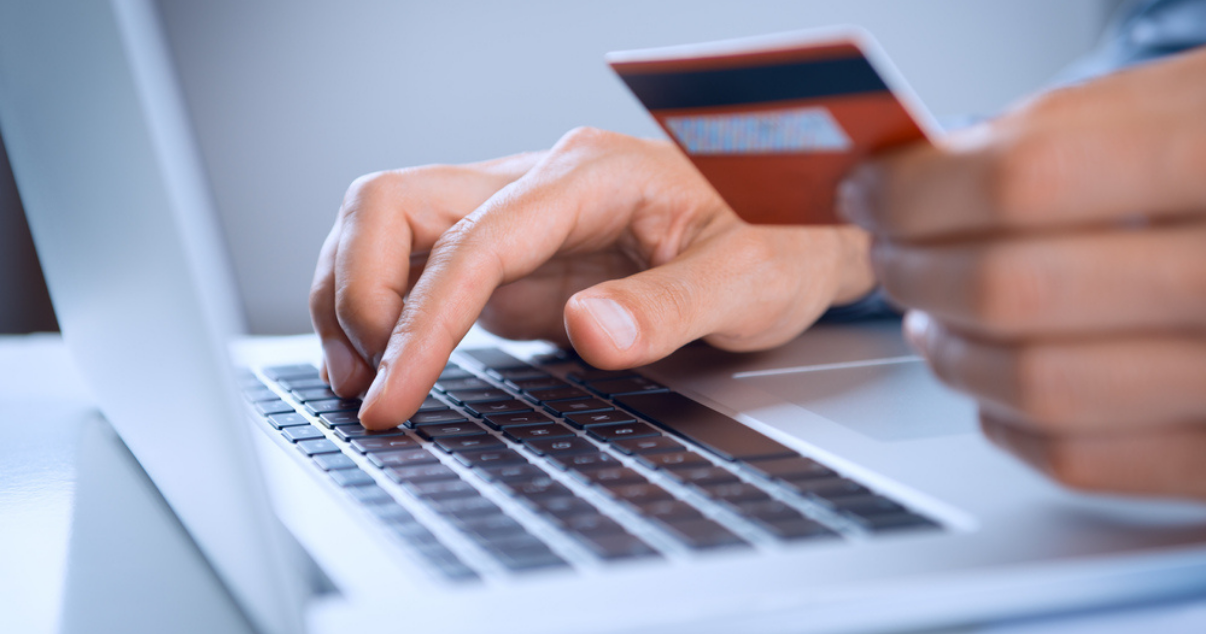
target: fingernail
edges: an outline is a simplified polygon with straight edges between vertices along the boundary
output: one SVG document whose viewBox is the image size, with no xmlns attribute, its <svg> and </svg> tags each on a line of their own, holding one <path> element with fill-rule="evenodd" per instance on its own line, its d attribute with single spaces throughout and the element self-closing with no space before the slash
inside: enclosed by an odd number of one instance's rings
<svg viewBox="0 0 1206 634">
<path fill-rule="evenodd" d="M 929 315 L 921 311 L 911 310 L 906 313 L 903 322 L 903 329 L 906 340 L 915 351 L 924 356 L 926 352 L 926 345 L 932 325 L 932 320 Z"/>
<path fill-rule="evenodd" d="M 610 338 L 618 350 L 626 350 L 634 343 L 638 333 L 637 326 L 630 313 L 614 300 L 603 298 L 586 298 L 579 300 L 596 322 Z"/>
<path fill-rule="evenodd" d="M 337 340 L 327 340 L 322 343 L 324 358 L 324 364 L 331 385 L 337 389 L 344 385 L 350 378 L 353 371 L 355 361 L 352 350 L 345 344 Z"/>
<path fill-rule="evenodd" d="M 869 228 L 871 223 L 871 213 L 868 189 L 869 174 L 868 168 L 856 167 L 838 186 L 835 202 L 835 210 L 838 216 L 848 222 L 864 228 Z"/>
</svg>

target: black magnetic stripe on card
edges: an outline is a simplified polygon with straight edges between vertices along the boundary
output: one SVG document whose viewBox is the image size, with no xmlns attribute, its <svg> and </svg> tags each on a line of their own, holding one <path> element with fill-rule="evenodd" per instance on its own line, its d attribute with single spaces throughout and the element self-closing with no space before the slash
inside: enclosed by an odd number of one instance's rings
<svg viewBox="0 0 1206 634">
<path fill-rule="evenodd" d="M 865 57 L 818 60 L 780 65 L 684 72 L 652 73 L 621 73 L 621 78 L 648 110 L 708 107 L 840 96 L 888 90 L 886 85 Z"/>
</svg>

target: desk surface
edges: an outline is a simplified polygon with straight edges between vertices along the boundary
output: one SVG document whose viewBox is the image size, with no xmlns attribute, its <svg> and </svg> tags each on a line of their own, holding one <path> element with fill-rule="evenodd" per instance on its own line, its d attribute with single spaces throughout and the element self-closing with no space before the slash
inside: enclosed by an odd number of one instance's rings
<svg viewBox="0 0 1206 634">
<path fill-rule="evenodd" d="M 72 556 L 68 548 L 75 505 L 77 453 L 83 428 L 97 418 L 87 387 L 75 372 L 61 339 L 55 335 L 0 336 L 0 411 L 5 441 L 0 444 L 0 612 L 3 631 L 28 633 L 57 632 L 64 609 L 64 584 Z M 998 634 L 1113 634 L 1121 632 L 1149 632 L 1170 633 L 1206 631 L 1206 600 L 1136 607 L 1125 611 L 1096 612 L 957 629 L 952 632 L 990 632 Z M 165 553 L 145 552 L 148 560 L 163 557 Z M 123 591 L 138 592 L 137 588 L 126 587 Z"/>
</svg>

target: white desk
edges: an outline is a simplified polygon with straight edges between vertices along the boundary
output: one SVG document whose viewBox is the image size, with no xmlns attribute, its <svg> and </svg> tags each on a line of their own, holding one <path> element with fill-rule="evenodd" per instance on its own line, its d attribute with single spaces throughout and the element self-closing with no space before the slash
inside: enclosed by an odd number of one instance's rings
<svg viewBox="0 0 1206 634">
<path fill-rule="evenodd" d="M 116 471 L 107 471 L 88 460 L 88 481 L 77 487 L 81 453 L 89 456 L 106 437 L 103 424 L 92 406 L 87 388 L 75 372 L 60 338 L 48 334 L 24 337 L 0 337 L 0 428 L 5 436 L 0 444 L 0 631 L 33 634 L 58 631 L 64 614 L 76 615 L 81 603 L 95 602 L 94 598 L 64 592 L 70 566 L 73 573 L 72 588 L 93 588 L 146 602 L 150 609 L 131 613 L 129 628 L 123 623 L 122 631 L 156 631 L 164 626 L 154 618 L 172 618 L 173 598 L 202 619 L 176 618 L 171 631 L 228 631 L 240 622 L 220 593 L 210 586 L 208 572 L 173 523 L 158 516 L 155 505 L 137 499 L 136 491 L 117 490 L 100 504 L 109 504 L 107 519 L 126 518 L 134 530 L 161 528 L 156 535 L 121 533 L 130 539 L 107 556 L 144 558 L 147 569 L 163 570 L 167 561 L 175 577 L 167 584 L 137 575 L 115 576 L 112 568 L 97 570 L 96 551 L 80 553 L 83 534 L 71 539 L 71 531 L 87 531 L 92 524 L 72 515 L 99 504 L 94 496 L 85 504 L 77 498 L 77 491 L 92 496 L 111 489 L 138 488 Z M 1013 634 L 1115 634 L 1121 632 L 1171 634 L 1206 631 L 1206 601 L 1195 601 L 965 628 L 950 632 Z M 188 597 L 162 597 L 164 592 L 188 592 Z M 135 562 L 121 571 L 144 569 Z M 106 520 L 105 530 L 115 530 Z"/>
</svg>

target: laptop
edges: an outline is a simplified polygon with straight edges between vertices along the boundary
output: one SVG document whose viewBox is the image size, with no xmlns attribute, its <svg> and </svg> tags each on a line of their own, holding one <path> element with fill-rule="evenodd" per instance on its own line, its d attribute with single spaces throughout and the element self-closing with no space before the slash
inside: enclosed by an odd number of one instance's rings
<svg viewBox="0 0 1206 634">
<path fill-rule="evenodd" d="M 825 632 L 912 629 L 1206 592 L 1206 510 L 1200 505 L 1080 495 L 1061 489 L 991 447 L 978 433 L 973 403 L 942 388 L 906 348 L 894 323 L 818 327 L 776 350 L 742 356 L 691 345 L 662 362 L 631 372 L 602 372 L 551 346 L 493 341 L 480 334 L 457 350 L 421 411 L 396 431 L 372 434 L 355 425 L 356 402 L 334 398 L 318 376 L 314 338 L 238 342 L 238 309 L 200 161 L 154 7 L 146 0 L 30 2 L 0 6 L 0 124 L 66 342 L 102 409 L 252 623 L 263 632 Z"/>
</svg>

